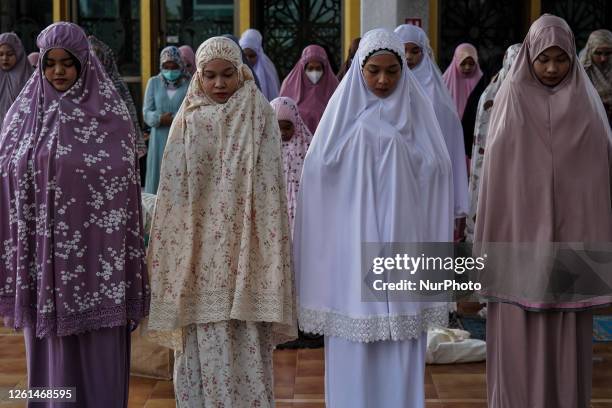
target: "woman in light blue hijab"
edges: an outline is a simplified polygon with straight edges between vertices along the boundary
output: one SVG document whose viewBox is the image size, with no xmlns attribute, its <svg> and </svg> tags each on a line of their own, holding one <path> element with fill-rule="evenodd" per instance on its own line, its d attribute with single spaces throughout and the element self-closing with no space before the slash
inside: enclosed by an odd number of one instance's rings
<svg viewBox="0 0 612 408">
<path fill-rule="evenodd" d="M 171 124 L 174 116 L 178 111 L 186 94 L 190 80 L 190 76 L 186 71 L 178 47 L 170 46 L 163 49 L 160 55 L 160 73 L 156 76 L 149 79 L 146 89 L 143 107 L 143 115 L 145 123 L 151 128 L 148 151 L 145 184 L 145 193 L 157 194 L 161 163 Z"/>
</svg>

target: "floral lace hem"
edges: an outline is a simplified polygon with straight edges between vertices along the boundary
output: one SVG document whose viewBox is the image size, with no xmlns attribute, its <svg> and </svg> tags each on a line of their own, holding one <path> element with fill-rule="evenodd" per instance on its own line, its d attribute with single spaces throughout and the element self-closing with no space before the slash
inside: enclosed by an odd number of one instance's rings
<svg viewBox="0 0 612 408">
<path fill-rule="evenodd" d="M 257 295 L 236 294 L 231 297 L 229 292 L 224 290 L 218 290 L 199 293 L 197 297 L 183 298 L 179 302 L 165 302 L 152 298 L 149 322 L 149 329 L 163 331 L 170 331 L 196 323 L 206 323 L 229 320 L 235 320 L 276 323 L 289 326 L 296 326 L 296 318 L 294 302 L 290 297 L 275 293 L 271 294 L 258 293 Z"/>
<path fill-rule="evenodd" d="M 276 294 L 257 294 L 260 296 L 248 296 L 236 294 L 232 300 L 226 291 L 212 291 L 201 295 L 196 299 L 181 299 L 180 311 L 177 304 L 170 302 L 163 302 L 153 299 L 145 335 L 152 341 L 166 347 L 181 351 L 183 347 L 183 329 L 192 324 L 200 324 L 232 320 L 272 323 L 273 339 L 274 344 L 280 344 L 297 338 L 297 324 L 295 304 L 291 298 Z"/>
<path fill-rule="evenodd" d="M 98 308 L 84 312 L 61 316 L 44 316 L 38 313 L 35 308 L 23 307 L 21 312 L 11 314 L 11 310 L 2 310 L 2 314 L 6 316 L 14 316 L 15 320 L 14 325 L 14 329 L 21 329 L 25 327 L 36 327 L 36 337 L 41 338 L 53 335 L 58 336 L 63 336 L 74 335 L 103 328 L 115 327 L 128 324 L 129 320 L 139 321 L 148 315 L 150 298 L 129 300 L 124 304 L 108 308 Z"/>
<path fill-rule="evenodd" d="M 362 318 L 354 318 L 335 312 L 300 308 L 298 312 L 298 318 L 300 329 L 305 332 L 342 338 L 354 342 L 396 341 L 400 341 L 418 338 L 424 332 L 433 327 L 446 327 L 448 323 L 448 306 L 442 306 L 425 309 L 414 315 L 399 315 L 377 316 Z"/>
</svg>

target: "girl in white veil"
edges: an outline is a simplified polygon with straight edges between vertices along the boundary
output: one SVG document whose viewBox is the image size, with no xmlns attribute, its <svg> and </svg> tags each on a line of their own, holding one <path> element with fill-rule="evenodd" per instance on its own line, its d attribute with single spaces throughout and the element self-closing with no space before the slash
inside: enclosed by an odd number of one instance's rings
<svg viewBox="0 0 612 408">
<path fill-rule="evenodd" d="M 463 138 L 463 129 L 453 100 L 442 78 L 442 74 L 432 57 L 432 53 L 426 33 L 418 26 L 405 24 L 397 27 L 394 32 L 399 36 L 403 44 L 414 44 L 420 48 L 422 56 L 420 62 L 410 70 L 431 101 L 450 155 L 453 171 L 454 199 L 454 212 L 455 218 L 461 218 L 466 216 L 469 208 L 468 192 L 468 182 L 467 169 L 465 165 L 465 154 Z"/>
<path fill-rule="evenodd" d="M 452 172 L 450 158 L 430 101 L 407 68 L 402 44 L 395 34 L 383 29 L 369 31 L 363 38 L 354 62 L 329 102 L 305 159 L 298 199 L 294 238 L 295 268 L 299 307 L 299 323 L 302 330 L 325 335 L 326 402 L 329 407 L 424 407 L 424 371 L 427 328 L 447 323 L 447 305 L 438 303 L 396 302 L 392 301 L 364 302 L 362 298 L 362 242 L 447 242 L 452 240 L 453 198 Z"/>
</svg>

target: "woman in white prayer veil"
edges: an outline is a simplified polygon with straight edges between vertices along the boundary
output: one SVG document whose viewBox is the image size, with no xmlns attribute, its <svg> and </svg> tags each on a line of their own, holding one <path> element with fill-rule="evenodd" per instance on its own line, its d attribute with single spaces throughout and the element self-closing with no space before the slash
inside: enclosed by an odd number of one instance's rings
<svg viewBox="0 0 612 408">
<path fill-rule="evenodd" d="M 405 24 L 397 27 L 395 32 L 404 44 L 408 59 L 413 58 L 416 63 L 414 67 L 410 66 L 410 61 L 408 61 L 410 70 L 431 101 L 450 155 L 453 171 L 454 199 L 454 212 L 455 218 L 461 218 L 466 216 L 469 210 L 467 169 L 465 163 L 465 152 L 462 125 L 456 110 L 456 106 L 442 78 L 442 74 L 433 60 L 432 53 L 427 35 L 421 28 L 414 25 Z M 409 55 L 410 51 L 414 56 Z"/>
<path fill-rule="evenodd" d="M 395 34 L 382 28 L 368 32 L 363 38 L 354 62 L 329 102 L 304 162 L 295 222 L 294 245 L 296 280 L 299 303 L 299 323 L 302 330 L 325 335 L 326 401 L 328 407 L 405 407 L 424 408 L 424 382 L 426 331 L 430 326 L 444 326 L 447 322 L 447 305 L 443 303 L 403 302 L 385 300 L 368 303 L 362 299 L 363 242 L 449 242 L 452 238 L 453 195 L 451 162 L 432 105 L 407 67 L 401 42 Z"/>
</svg>

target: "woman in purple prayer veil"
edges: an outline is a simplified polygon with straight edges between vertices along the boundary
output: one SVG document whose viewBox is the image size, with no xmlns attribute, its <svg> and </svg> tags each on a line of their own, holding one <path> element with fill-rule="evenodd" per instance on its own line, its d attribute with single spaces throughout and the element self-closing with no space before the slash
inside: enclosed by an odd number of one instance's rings
<svg viewBox="0 0 612 408">
<path fill-rule="evenodd" d="M 24 329 L 28 371 L 28 387 L 75 387 L 76 401 L 70 407 L 127 407 L 129 371 L 130 331 L 148 312 L 149 288 L 145 264 L 134 128 L 128 110 L 96 56 L 90 49 L 85 32 L 75 24 L 60 22 L 47 27 L 37 39 L 41 57 L 39 71 L 27 84 L 7 114 L 0 138 L 0 220 L 0 315 L 16 329 Z M 50 401 L 43 403 L 30 403 L 30 407 L 65 406 Z"/>
<path fill-rule="evenodd" d="M 31 75 L 33 70 L 25 54 L 24 48 L 20 39 L 15 33 L 2 33 L 0 36 L 0 128 L 6 114 Z"/>
</svg>

